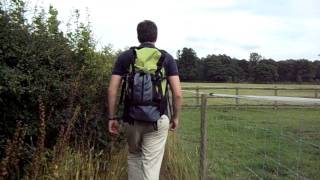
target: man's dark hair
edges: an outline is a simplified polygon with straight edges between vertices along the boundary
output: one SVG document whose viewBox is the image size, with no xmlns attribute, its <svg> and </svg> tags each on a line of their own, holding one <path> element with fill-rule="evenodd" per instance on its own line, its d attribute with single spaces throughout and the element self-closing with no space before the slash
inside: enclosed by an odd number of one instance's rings
<svg viewBox="0 0 320 180">
<path fill-rule="evenodd" d="M 149 20 L 144 20 L 138 24 L 137 29 L 138 39 L 140 43 L 147 42 L 155 42 L 157 39 L 157 27 L 155 23 Z"/>
</svg>

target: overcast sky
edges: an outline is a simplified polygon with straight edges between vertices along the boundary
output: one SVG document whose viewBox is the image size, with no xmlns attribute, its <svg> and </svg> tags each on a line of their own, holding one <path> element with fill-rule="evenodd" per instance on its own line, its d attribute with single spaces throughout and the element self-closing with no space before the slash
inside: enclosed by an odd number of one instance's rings
<svg viewBox="0 0 320 180">
<path fill-rule="evenodd" d="M 175 57 L 177 50 L 186 47 L 190 47 L 194 49 L 199 57 L 204 57 L 210 54 L 226 54 L 232 57 L 248 59 L 250 52 L 257 52 L 266 58 L 272 58 L 278 60 L 293 58 L 306 58 L 310 60 L 320 59 L 320 0 L 159 0 L 157 1 L 149 0 L 36 0 L 31 0 L 32 3 L 37 3 L 42 6 L 47 7 L 51 4 L 59 10 L 59 18 L 64 26 L 69 18 L 73 9 L 79 9 L 81 14 L 84 15 L 87 7 L 89 9 L 90 19 L 95 38 L 102 45 L 112 44 L 115 49 L 121 49 L 132 46 L 137 45 L 136 30 L 137 23 L 146 19 L 153 20 L 158 25 L 158 37 L 157 46 L 168 51 Z"/>
</svg>

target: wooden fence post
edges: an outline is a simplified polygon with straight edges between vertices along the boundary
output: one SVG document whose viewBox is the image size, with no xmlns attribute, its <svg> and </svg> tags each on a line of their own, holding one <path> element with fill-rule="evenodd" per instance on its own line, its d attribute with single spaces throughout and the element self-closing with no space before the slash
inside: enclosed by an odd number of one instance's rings
<svg viewBox="0 0 320 180">
<path fill-rule="evenodd" d="M 238 97 L 239 93 L 239 89 L 240 88 L 236 87 L 236 95 L 237 97 L 235 99 L 236 103 L 236 107 L 238 110 L 239 106 L 239 98 Z"/>
<path fill-rule="evenodd" d="M 200 104 L 200 99 L 199 88 L 197 85 L 196 90 L 196 101 L 198 107 Z"/>
<path fill-rule="evenodd" d="M 207 96 L 206 94 L 202 94 L 201 97 L 201 135 L 200 154 L 200 165 L 199 169 L 200 173 L 200 180 L 206 180 L 207 178 Z"/>
<path fill-rule="evenodd" d="M 274 88 L 274 96 L 278 96 L 278 90 L 276 85 Z M 277 101 L 274 101 L 274 108 L 276 109 L 278 105 Z"/>
</svg>

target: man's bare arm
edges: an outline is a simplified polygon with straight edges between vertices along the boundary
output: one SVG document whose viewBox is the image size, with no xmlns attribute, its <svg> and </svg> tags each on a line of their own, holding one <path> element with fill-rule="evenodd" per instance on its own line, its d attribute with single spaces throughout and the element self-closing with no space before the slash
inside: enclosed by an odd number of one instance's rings
<svg viewBox="0 0 320 180">
<path fill-rule="evenodd" d="M 113 117 L 115 116 L 116 108 L 117 93 L 121 82 L 121 78 L 123 78 L 119 75 L 112 75 L 111 78 L 109 85 L 108 92 L 108 101 L 109 117 Z"/>
<path fill-rule="evenodd" d="M 181 110 L 182 102 L 182 97 L 181 86 L 179 76 L 169 76 L 168 78 L 170 85 L 172 93 L 173 99 L 173 113 L 172 120 L 171 118 L 172 124 L 171 129 L 174 130 L 177 128 L 179 121 L 180 114 Z"/>
<path fill-rule="evenodd" d="M 117 109 L 116 105 L 117 95 L 117 94 L 122 78 L 120 75 L 112 75 L 111 78 L 109 85 L 108 92 L 108 114 L 109 118 L 113 118 L 117 115 L 115 114 Z M 108 127 L 110 133 L 117 134 L 118 132 L 117 127 L 118 129 L 118 121 L 116 120 L 109 120 Z"/>
</svg>

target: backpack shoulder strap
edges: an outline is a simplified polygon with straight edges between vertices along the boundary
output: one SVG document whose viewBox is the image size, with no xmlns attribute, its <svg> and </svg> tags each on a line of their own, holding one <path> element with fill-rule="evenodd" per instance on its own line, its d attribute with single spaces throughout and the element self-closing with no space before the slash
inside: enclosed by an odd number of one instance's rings
<svg viewBox="0 0 320 180">
<path fill-rule="evenodd" d="M 135 66 L 134 66 L 136 59 L 137 55 L 136 54 L 136 49 L 141 49 L 139 47 L 133 46 L 134 47 L 130 47 L 130 51 L 131 49 L 133 53 L 133 57 L 130 62 L 131 68 L 131 72 L 135 73 Z"/>
<path fill-rule="evenodd" d="M 163 66 L 163 65 L 167 52 L 163 50 L 158 49 L 161 53 L 160 59 L 159 60 L 157 64 L 157 66 L 156 75 L 158 72 L 159 74 L 161 70 Z"/>
</svg>

